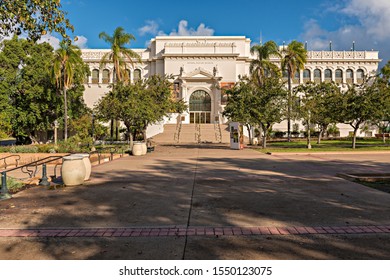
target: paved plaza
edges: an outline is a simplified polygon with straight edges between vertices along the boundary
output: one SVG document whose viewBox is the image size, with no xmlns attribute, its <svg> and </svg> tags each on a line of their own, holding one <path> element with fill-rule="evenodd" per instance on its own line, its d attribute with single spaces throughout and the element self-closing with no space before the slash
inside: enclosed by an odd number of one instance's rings
<svg viewBox="0 0 390 280">
<path fill-rule="evenodd" d="M 49 190 L 43 187 L 36 187 L 15 194 L 11 200 L 0 201 L 0 259 L 390 259 L 390 195 L 338 177 L 338 173 L 389 173 L 390 152 L 357 153 L 265 154 L 249 149 L 236 151 L 220 145 L 192 145 L 168 146 L 157 146 L 154 152 L 141 157 L 125 157 L 93 167 L 91 180 L 82 186 L 61 188 Z"/>
</svg>

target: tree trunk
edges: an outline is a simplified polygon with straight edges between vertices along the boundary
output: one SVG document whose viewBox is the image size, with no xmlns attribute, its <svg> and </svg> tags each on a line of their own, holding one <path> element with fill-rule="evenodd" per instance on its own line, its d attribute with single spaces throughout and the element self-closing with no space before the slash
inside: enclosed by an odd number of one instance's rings
<svg viewBox="0 0 390 280">
<path fill-rule="evenodd" d="M 110 132 L 110 136 L 111 140 L 112 141 L 114 137 L 114 120 L 115 119 L 111 118 Z"/>
<path fill-rule="evenodd" d="M 383 144 L 387 143 L 386 142 L 386 138 L 385 133 L 384 131 L 386 130 L 382 129 L 382 136 Z"/>
<path fill-rule="evenodd" d="M 321 144 L 321 140 L 324 130 L 324 129 L 325 128 L 321 127 L 318 138 L 317 144 Z"/>
<path fill-rule="evenodd" d="M 253 141 L 251 132 L 251 128 L 249 124 L 247 124 L 245 125 L 248 131 L 249 140 L 249 144 L 252 145 L 253 145 Z"/>
<path fill-rule="evenodd" d="M 354 127 L 353 136 L 352 145 L 352 149 L 355 149 L 356 147 L 356 137 L 357 131 L 359 126 L 358 125 L 355 129 Z"/>
<path fill-rule="evenodd" d="M 119 128 L 118 121 L 116 118 L 115 123 L 115 140 L 118 141 L 119 139 Z"/>
<path fill-rule="evenodd" d="M 291 92 L 292 88 L 291 81 L 291 71 L 288 71 L 288 104 L 287 121 L 288 138 L 288 142 L 291 142 Z"/>
<path fill-rule="evenodd" d="M 68 135 L 68 116 L 67 99 L 67 89 L 65 85 L 63 90 L 64 98 L 64 140 L 67 141 Z"/>
<path fill-rule="evenodd" d="M 262 130 L 263 135 L 262 146 L 262 147 L 264 150 L 267 146 L 267 133 L 268 129 L 266 129 L 263 125 L 262 127 L 263 132 Z"/>
<path fill-rule="evenodd" d="M 311 137 L 310 124 L 310 120 L 308 120 L 307 125 L 307 148 L 309 149 L 313 148 L 311 146 Z"/>
</svg>

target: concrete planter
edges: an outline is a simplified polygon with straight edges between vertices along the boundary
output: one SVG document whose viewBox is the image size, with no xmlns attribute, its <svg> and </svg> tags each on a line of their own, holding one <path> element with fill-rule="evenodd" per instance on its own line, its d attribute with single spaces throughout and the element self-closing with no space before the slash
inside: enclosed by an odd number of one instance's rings
<svg viewBox="0 0 390 280">
<path fill-rule="evenodd" d="M 132 154 L 135 156 L 146 155 L 147 151 L 147 147 L 145 142 L 135 142 L 133 143 Z"/>
<path fill-rule="evenodd" d="M 81 156 L 72 155 L 70 156 L 63 157 L 63 162 L 61 170 L 62 177 L 63 183 L 67 186 L 81 185 L 85 182 L 84 181 L 86 174 L 86 170 L 85 165 L 83 161 L 83 157 Z"/>
<path fill-rule="evenodd" d="M 143 155 L 143 150 L 142 146 L 143 146 L 141 142 L 134 142 L 133 144 L 132 151 L 132 155 L 135 156 L 139 156 Z"/>
<path fill-rule="evenodd" d="M 83 154 L 74 154 L 75 156 L 79 156 L 83 157 L 83 162 L 85 166 L 86 172 L 86 174 L 84 180 L 88 180 L 90 179 L 91 171 L 91 164 L 89 156 L 90 155 L 85 153 Z"/>
</svg>

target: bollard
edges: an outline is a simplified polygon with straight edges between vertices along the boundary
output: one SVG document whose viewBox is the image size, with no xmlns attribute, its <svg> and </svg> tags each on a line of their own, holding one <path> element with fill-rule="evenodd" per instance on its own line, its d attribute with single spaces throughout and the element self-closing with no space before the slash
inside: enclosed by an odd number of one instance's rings
<svg viewBox="0 0 390 280">
<path fill-rule="evenodd" d="M 46 164 L 43 164 L 42 169 L 42 177 L 39 184 L 42 186 L 46 186 L 46 187 L 50 186 L 50 182 L 48 180 L 47 173 Z"/>
<path fill-rule="evenodd" d="M 0 174 L 2 174 L 2 181 L 1 190 L 0 199 L 8 199 L 12 197 L 9 193 L 7 186 L 6 179 L 6 172 L 4 171 Z"/>
</svg>

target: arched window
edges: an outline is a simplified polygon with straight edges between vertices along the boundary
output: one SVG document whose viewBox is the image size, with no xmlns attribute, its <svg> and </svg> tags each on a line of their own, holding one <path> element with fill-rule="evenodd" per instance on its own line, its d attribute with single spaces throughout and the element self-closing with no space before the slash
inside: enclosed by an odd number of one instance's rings
<svg viewBox="0 0 390 280">
<path fill-rule="evenodd" d="M 349 85 L 350 84 L 354 83 L 353 72 L 351 69 L 347 69 L 346 74 L 346 81 Z"/>
<path fill-rule="evenodd" d="M 332 80 L 332 71 L 330 69 L 326 69 L 324 72 L 325 78 L 325 82 L 331 82 Z"/>
<path fill-rule="evenodd" d="M 362 69 L 358 69 L 356 73 L 357 83 L 359 84 L 363 83 L 364 79 L 364 71 Z"/>
<path fill-rule="evenodd" d="M 310 81 L 311 79 L 311 74 L 310 70 L 306 69 L 303 71 L 303 82 L 306 83 Z"/>
<path fill-rule="evenodd" d="M 206 92 L 202 90 L 196 90 L 190 97 L 190 102 L 189 110 L 192 111 L 211 111 L 211 99 L 210 95 Z"/>
<path fill-rule="evenodd" d="M 98 84 L 99 82 L 99 70 L 95 69 L 93 70 L 92 71 L 92 84 Z"/>
<path fill-rule="evenodd" d="M 102 73 L 102 83 L 104 84 L 108 84 L 110 81 L 110 74 L 108 69 L 104 69 Z"/>
<path fill-rule="evenodd" d="M 139 69 L 135 69 L 134 72 L 134 76 L 133 78 L 134 82 L 135 82 L 141 79 L 141 70 Z"/>
<path fill-rule="evenodd" d="M 321 82 L 321 70 L 319 69 L 315 69 L 314 72 L 314 82 L 319 83 Z"/>
<path fill-rule="evenodd" d="M 341 69 L 337 69 L 335 72 L 335 82 L 338 83 L 342 83 L 343 81 L 343 73 Z"/>
</svg>

